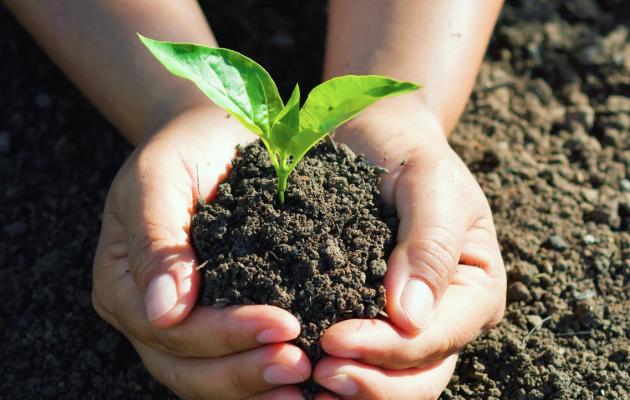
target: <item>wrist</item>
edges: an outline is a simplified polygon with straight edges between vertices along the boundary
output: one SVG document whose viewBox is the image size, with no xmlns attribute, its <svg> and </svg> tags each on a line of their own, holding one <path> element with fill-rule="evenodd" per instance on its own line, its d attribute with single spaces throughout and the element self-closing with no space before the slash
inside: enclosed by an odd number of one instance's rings
<svg viewBox="0 0 630 400">
<path fill-rule="evenodd" d="M 335 131 L 334 137 L 336 141 L 346 144 L 357 154 L 364 154 L 369 161 L 386 169 L 390 172 L 382 176 L 381 187 L 383 194 L 388 197 L 387 193 L 391 192 L 401 170 L 410 162 L 421 159 L 434 158 L 450 149 L 446 132 L 439 118 L 419 101 L 411 96 L 407 99 L 401 98 L 386 99 L 371 106 L 358 116 Z"/>
<path fill-rule="evenodd" d="M 245 144 L 255 140 L 255 136 L 245 128 L 233 117 L 227 112 L 206 99 L 203 104 L 193 103 L 189 105 L 182 103 L 164 113 L 156 127 L 148 130 L 141 138 L 138 144 L 143 145 L 153 141 L 166 139 L 171 140 L 206 143 L 216 136 L 228 137 L 232 147 L 241 144 Z"/>
<path fill-rule="evenodd" d="M 350 147 L 359 145 L 370 152 L 382 153 L 387 152 L 393 155 L 400 151 L 404 152 L 408 146 L 401 147 L 393 145 L 393 139 L 401 138 L 406 143 L 414 147 L 421 146 L 429 146 L 447 143 L 448 135 L 439 117 L 414 96 L 404 96 L 404 97 L 384 99 L 373 105 L 335 131 L 335 137 L 337 141 L 345 143 Z"/>
<path fill-rule="evenodd" d="M 216 106 L 208 101 L 208 99 L 186 88 L 179 87 L 169 93 L 168 97 L 156 99 L 149 108 L 144 126 L 142 130 L 137 132 L 132 132 L 125 135 L 132 144 L 135 145 L 145 142 L 158 132 L 171 121 L 175 119 L 179 116 L 193 109 L 200 109 L 206 107 L 211 108 Z"/>
</svg>

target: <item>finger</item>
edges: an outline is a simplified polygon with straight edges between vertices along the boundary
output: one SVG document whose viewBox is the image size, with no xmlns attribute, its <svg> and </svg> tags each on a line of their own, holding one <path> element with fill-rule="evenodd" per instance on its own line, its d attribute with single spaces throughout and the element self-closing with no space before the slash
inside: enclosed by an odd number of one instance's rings
<svg viewBox="0 0 630 400">
<path fill-rule="evenodd" d="M 388 261 L 388 270 L 383 282 L 387 290 L 387 311 L 391 320 L 402 329 L 411 333 L 424 329 L 428 324 L 433 313 L 451 280 L 459 260 L 465 233 L 479 216 L 481 207 L 471 200 L 477 197 L 471 194 L 474 188 L 465 174 L 454 171 L 454 162 L 462 163 L 457 157 L 441 156 L 431 170 L 424 170 L 412 162 L 408 163 L 396 182 L 395 200 L 400 220 L 397 245 Z"/>
<path fill-rule="evenodd" d="M 125 233 L 125 240 L 129 270 L 144 300 L 146 317 L 157 326 L 165 327 L 175 325 L 185 318 L 195 305 L 199 287 L 200 279 L 196 264 L 194 252 L 188 240 L 189 210 L 192 203 L 192 186 L 186 188 L 189 179 L 173 177 L 173 170 L 185 173 L 185 169 L 175 167 L 182 164 L 172 152 L 160 152 L 161 159 L 157 159 L 156 151 L 146 150 L 133 155 L 128 162 L 128 167 L 122 168 L 113 185 L 107 201 L 101 237 L 111 237 L 110 226 L 121 226 Z"/>
<path fill-rule="evenodd" d="M 220 309 L 209 307 L 198 307 L 180 324 L 166 328 L 157 328 L 146 318 L 143 300 L 130 274 L 121 273 L 125 265 L 118 265 L 119 274 L 107 275 L 116 268 L 99 268 L 99 257 L 96 257 L 95 279 L 101 279 L 100 285 L 95 285 L 94 295 L 94 303 L 101 316 L 128 336 L 135 338 L 143 343 L 174 355 L 196 357 L 217 357 L 258 347 L 264 344 L 283 342 L 296 338 L 300 332 L 300 325 L 296 318 L 288 312 L 277 307 L 262 305 L 237 306 Z"/>
<path fill-rule="evenodd" d="M 491 281 L 479 267 L 459 266 L 459 270 L 453 282 L 447 290 L 431 322 L 426 329 L 416 335 L 407 333 L 387 321 L 379 320 L 347 320 L 331 326 L 322 338 L 321 345 L 326 353 L 336 357 L 357 359 L 364 363 L 390 369 L 401 369 L 426 366 L 459 352 L 464 346 L 485 331 L 498 323 L 503 313 L 505 295 L 498 281 L 496 287 L 490 287 Z"/>
<path fill-rule="evenodd" d="M 349 360 L 338 359 L 330 357 L 322 359 L 317 365 L 313 374 L 314 380 L 318 383 L 343 399 L 360 399 L 364 400 L 375 399 L 401 399 L 436 399 L 448 384 L 456 365 L 457 355 L 453 355 L 448 358 L 427 368 L 421 369 L 409 369 L 396 371 L 386 370 Z"/>
<path fill-rule="evenodd" d="M 199 357 L 218 357 L 226 354 L 248 350 L 264 344 L 281 342 L 294 339 L 299 335 L 300 325 L 296 318 L 287 311 L 271 306 L 256 305 L 218 309 L 207 307 L 198 307 L 180 324 L 166 328 L 156 328 L 147 318 L 143 299 L 134 280 L 129 272 L 129 260 L 126 256 L 126 234 L 123 227 L 112 224 L 111 235 L 103 235 L 95 256 L 93 279 L 93 303 L 96 310 L 105 320 L 128 336 L 136 338 L 144 343 L 175 355 Z"/>
<path fill-rule="evenodd" d="M 160 352 L 139 342 L 131 340 L 150 373 L 159 381 L 183 398 L 188 399 L 242 399 L 266 392 L 283 385 L 293 385 L 307 380 L 311 373 L 311 367 L 307 356 L 297 347 L 286 344 L 271 345 L 258 349 L 217 359 L 198 359 L 174 357 Z"/>
<path fill-rule="evenodd" d="M 199 273 L 196 268 L 195 255 L 189 240 L 189 226 L 198 190 L 205 196 L 212 193 L 229 168 L 230 160 L 234 152 L 234 138 L 228 134 L 210 135 L 204 144 L 183 146 L 181 142 L 169 140 L 168 135 L 182 129 L 176 120 L 171 126 L 163 128 L 167 138 L 159 134 L 131 157 L 117 177 L 111 191 L 114 213 L 126 229 L 131 273 L 144 299 L 147 317 L 154 325 L 159 327 L 172 326 L 183 320 L 195 306 L 199 285 Z M 199 178 L 191 168 L 189 157 L 201 163 L 204 179 L 198 184 Z M 200 154 L 202 148 L 207 150 L 208 157 Z M 199 126 L 200 122 L 193 119 L 192 123 Z M 187 132 L 181 132 L 180 137 L 186 137 Z M 189 129 L 198 129 L 192 125 L 187 125 Z M 224 128 L 215 126 L 219 130 Z"/>
</svg>

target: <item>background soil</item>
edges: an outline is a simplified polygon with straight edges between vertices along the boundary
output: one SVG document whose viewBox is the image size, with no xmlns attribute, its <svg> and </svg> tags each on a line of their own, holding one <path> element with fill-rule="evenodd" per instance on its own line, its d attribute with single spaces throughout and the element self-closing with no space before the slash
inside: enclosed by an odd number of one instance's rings
<svg viewBox="0 0 630 400">
<path fill-rule="evenodd" d="M 493 207 L 509 277 L 507 316 L 499 327 L 467 347 L 444 398 L 564 399 L 625 398 L 630 390 L 630 285 L 630 39 L 630 8 L 625 0 L 585 0 L 563 1 L 526 0 L 509 2 L 503 12 L 472 98 L 452 143 L 479 179 Z M 100 223 L 98 219 L 109 183 L 131 149 L 63 77 L 4 9 L 0 7 L 0 276 L 0 393 L 7 399 L 51 398 L 126 399 L 173 398 L 146 373 L 127 341 L 97 318 L 90 305 L 90 268 Z M 282 2 L 266 0 L 244 0 L 213 10 L 210 20 L 222 45 L 243 51 L 266 66 L 274 76 L 282 76 L 281 91 L 285 97 L 297 79 L 307 90 L 319 80 L 326 5 L 322 2 Z"/>
</svg>

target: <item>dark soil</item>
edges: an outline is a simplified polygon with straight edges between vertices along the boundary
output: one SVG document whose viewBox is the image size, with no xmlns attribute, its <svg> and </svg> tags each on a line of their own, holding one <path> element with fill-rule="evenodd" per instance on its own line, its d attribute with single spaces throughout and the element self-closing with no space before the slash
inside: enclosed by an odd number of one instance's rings
<svg viewBox="0 0 630 400">
<path fill-rule="evenodd" d="M 509 277 L 508 310 L 500 326 L 469 345 L 463 352 L 454 377 L 443 399 L 624 399 L 630 392 L 630 64 L 630 8 L 625 0 L 509 0 L 502 14 L 471 101 L 451 142 L 479 180 L 492 205 Z M 5 399 L 167 399 L 175 397 L 148 375 L 127 340 L 99 319 L 90 307 L 91 264 L 100 224 L 99 218 L 108 186 L 130 148 L 67 81 L 1 6 L 0 11 L 0 234 L 0 392 Z M 326 7 L 322 1 L 296 2 L 246 0 L 223 5 L 209 1 L 211 23 L 222 44 L 250 55 L 283 80 L 279 86 L 286 97 L 296 80 L 310 87 L 320 78 Z"/>
<path fill-rule="evenodd" d="M 505 8 L 467 110 L 451 142 L 475 174 L 491 203 L 508 274 L 508 306 L 503 324 L 465 348 L 455 376 L 443 398 L 562 399 L 626 399 L 630 394 L 630 87 L 630 7 L 624 1 L 523 1 L 520 6 Z"/>
<path fill-rule="evenodd" d="M 386 261 L 393 246 L 398 221 L 392 208 L 384 206 L 377 187 L 378 175 L 374 167 L 342 145 L 336 151 L 322 143 L 308 153 L 291 174 L 284 204 L 280 206 L 277 199 L 277 180 L 266 150 L 259 141 L 240 150 L 227 181 L 219 186 L 217 197 L 208 204 L 199 203 L 192 221 L 191 233 L 199 262 L 205 264 L 202 270 L 203 286 L 200 304 L 218 307 L 240 304 L 269 304 L 291 311 L 300 322 L 302 331 L 295 343 L 306 352 L 314 364 L 322 357 L 318 339 L 328 327 L 338 321 L 353 318 L 375 318 L 385 305 L 385 290 L 382 279 L 386 271 Z M 316 389 L 311 383 L 308 390 Z"/>
<path fill-rule="evenodd" d="M 275 173 L 265 149 L 259 141 L 241 151 L 226 182 L 219 186 L 217 198 L 208 204 L 198 204 L 192 223 L 191 233 L 200 264 L 206 263 L 202 271 L 204 286 L 200 300 L 202 305 L 224 306 L 238 304 L 269 304 L 291 311 L 300 321 L 302 332 L 295 344 L 305 350 L 314 363 L 322 356 L 317 339 L 331 324 L 348 318 L 375 318 L 385 305 L 385 290 L 381 281 L 386 271 L 386 261 L 393 246 L 398 222 L 393 208 L 384 206 L 377 189 L 378 177 L 374 167 L 342 145 L 336 152 L 322 143 L 308 153 L 291 175 L 284 205 L 278 205 Z"/>
</svg>

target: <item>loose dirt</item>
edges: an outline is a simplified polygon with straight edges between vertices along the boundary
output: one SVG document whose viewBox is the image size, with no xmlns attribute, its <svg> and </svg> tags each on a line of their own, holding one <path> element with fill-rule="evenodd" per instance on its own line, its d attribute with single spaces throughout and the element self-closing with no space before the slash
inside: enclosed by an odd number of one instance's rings
<svg viewBox="0 0 630 400">
<path fill-rule="evenodd" d="M 277 180 L 266 150 L 259 141 L 242 150 L 235 160 L 228 180 L 219 186 L 217 197 L 207 204 L 199 203 L 193 217 L 191 231 L 199 262 L 205 263 L 202 270 L 203 284 L 200 304 L 218 307 L 241 304 L 269 304 L 291 311 L 298 319 L 303 330 L 295 343 L 306 352 L 314 364 L 323 356 L 318 339 L 329 326 L 344 319 L 377 317 L 385 304 L 385 290 L 382 279 L 386 271 L 386 261 L 393 246 L 398 222 L 394 209 L 384 206 L 377 188 L 379 176 L 374 167 L 342 145 L 335 150 L 323 143 L 310 151 L 290 176 L 284 204 L 280 205 L 277 199 Z"/>
</svg>

